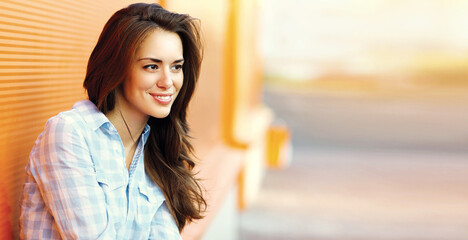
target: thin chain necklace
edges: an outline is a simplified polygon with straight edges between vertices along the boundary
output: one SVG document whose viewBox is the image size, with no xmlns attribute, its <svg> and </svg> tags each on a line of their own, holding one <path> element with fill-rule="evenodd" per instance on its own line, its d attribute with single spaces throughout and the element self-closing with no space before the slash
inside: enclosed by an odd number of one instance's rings
<svg viewBox="0 0 468 240">
<path fill-rule="evenodd" d="M 128 125 L 124 117 L 123 116 L 122 112 L 121 111 L 119 107 L 119 112 L 123 120 L 126 127 L 133 142 L 133 143 L 137 143 L 136 142 L 133 137 Z"/>
</svg>

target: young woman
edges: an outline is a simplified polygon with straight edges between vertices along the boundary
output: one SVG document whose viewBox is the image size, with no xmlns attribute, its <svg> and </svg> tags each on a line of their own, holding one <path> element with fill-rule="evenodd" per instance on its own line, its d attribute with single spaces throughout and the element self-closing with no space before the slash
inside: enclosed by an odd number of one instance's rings
<svg viewBox="0 0 468 240">
<path fill-rule="evenodd" d="M 90 57 L 84 84 L 90 99 L 76 103 L 71 110 L 59 114 L 48 121 L 44 131 L 37 139 L 26 168 L 27 175 L 21 203 L 20 236 L 25 239 L 180 239 L 180 232 L 186 223 L 202 217 L 202 211 L 206 206 L 201 189 L 193 175 L 192 147 L 188 140 L 188 126 L 186 120 L 186 111 L 199 75 L 201 60 L 201 47 L 198 28 L 195 20 L 187 15 L 178 14 L 167 11 L 156 4 L 134 4 L 115 13 L 106 24 L 95 48 Z"/>
</svg>

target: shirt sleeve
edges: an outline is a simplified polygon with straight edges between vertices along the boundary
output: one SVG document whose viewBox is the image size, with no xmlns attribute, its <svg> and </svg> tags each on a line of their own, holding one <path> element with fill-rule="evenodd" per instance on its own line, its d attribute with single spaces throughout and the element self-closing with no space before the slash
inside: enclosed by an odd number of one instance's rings
<svg viewBox="0 0 468 240">
<path fill-rule="evenodd" d="M 62 118 L 60 115 L 49 120 L 46 125 L 44 132 L 40 135 L 30 156 L 31 173 L 37 183 L 45 204 L 53 218 L 63 239 L 116 239 L 116 233 L 108 212 L 104 193 L 96 180 L 96 175 L 88 146 L 82 134 L 73 119 Z"/>
<path fill-rule="evenodd" d="M 159 208 L 153 218 L 151 223 L 151 227 L 149 239 L 152 240 L 160 239 L 177 240 L 182 240 L 182 239 L 174 219 L 167 206 L 165 200 Z"/>
</svg>

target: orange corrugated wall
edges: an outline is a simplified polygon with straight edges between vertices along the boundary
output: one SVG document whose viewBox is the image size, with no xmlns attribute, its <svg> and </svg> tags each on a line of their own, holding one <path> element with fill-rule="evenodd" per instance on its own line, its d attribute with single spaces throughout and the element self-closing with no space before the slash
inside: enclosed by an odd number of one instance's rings
<svg viewBox="0 0 468 240">
<path fill-rule="evenodd" d="M 24 169 L 30 151 L 38 134 L 42 131 L 46 120 L 61 111 L 71 108 L 75 101 L 86 98 L 82 85 L 85 73 L 88 58 L 106 21 L 117 10 L 135 1 L 115 0 L 99 0 L 64 1 L 46 0 L 16 1 L 2 0 L 0 4 L 0 186 L 0 239 L 8 239 L 17 238 L 18 222 L 18 203 L 24 179 Z"/>
<path fill-rule="evenodd" d="M 18 203 L 24 179 L 24 170 L 30 150 L 48 118 L 72 107 L 73 103 L 86 97 L 82 86 L 88 58 L 107 19 L 117 10 L 133 2 L 121 0 L 99 0 L 63 1 L 47 0 L 11 1 L 3 0 L 0 5 L 0 239 L 18 238 Z M 200 176 L 205 182 L 207 189 L 217 189 L 209 193 L 211 209 L 205 219 L 188 227 L 184 233 L 184 239 L 200 239 L 222 202 L 227 191 L 234 185 L 245 154 L 233 141 L 243 142 L 253 116 L 258 115 L 258 107 L 261 103 L 261 60 L 255 56 L 255 31 L 252 21 L 256 14 L 252 11 L 256 1 L 242 0 L 238 4 L 237 0 L 214 1 L 208 0 L 186 1 L 180 0 L 162 1 L 147 1 L 158 2 L 176 12 L 187 13 L 200 18 L 205 45 L 205 55 L 198 87 L 190 107 L 189 120 L 193 129 L 194 143 L 200 162 L 199 166 Z M 248 180 L 239 191 L 247 185 Z"/>
</svg>

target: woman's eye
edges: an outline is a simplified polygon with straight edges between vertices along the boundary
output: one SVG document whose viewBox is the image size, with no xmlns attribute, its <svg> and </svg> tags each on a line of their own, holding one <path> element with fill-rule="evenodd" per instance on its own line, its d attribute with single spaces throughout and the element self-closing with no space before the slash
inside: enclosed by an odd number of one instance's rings
<svg viewBox="0 0 468 240">
<path fill-rule="evenodd" d="M 144 69 L 150 70 L 154 70 L 158 69 L 158 66 L 154 64 L 150 64 L 152 65 L 148 65 L 144 66 Z"/>
<path fill-rule="evenodd" d="M 180 64 L 176 64 L 178 65 L 174 65 L 172 68 L 174 69 L 172 70 L 179 71 L 182 69 L 182 65 Z"/>
</svg>

